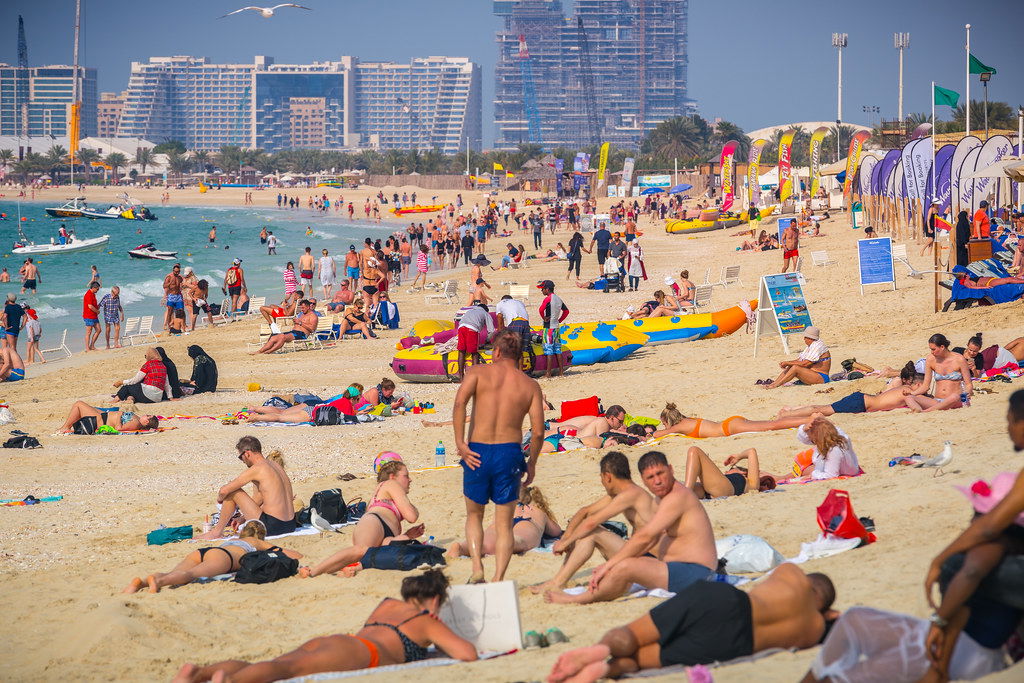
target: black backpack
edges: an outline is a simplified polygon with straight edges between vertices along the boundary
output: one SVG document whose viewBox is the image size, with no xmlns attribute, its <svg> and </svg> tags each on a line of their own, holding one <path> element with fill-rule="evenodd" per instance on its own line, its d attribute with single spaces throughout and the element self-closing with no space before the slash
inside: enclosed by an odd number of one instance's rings
<svg viewBox="0 0 1024 683">
<path fill-rule="evenodd" d="M 346 415 L 342 413 L 336 407 L 328 405 L 321 405 L 314 410 L 313 422 L 315 426 L 332 426 L 349 423 L 355 423 L 359 421 L 353 416 Z"/>
<path fill-rule="evenodd" d="M 310 518 L 310 510 L 315 509 L 318 515 L 331 524 L 340 524 L 348 521 L 348 507 L 345 503 L 341 489 L 336 488 L 316 492 L 312 496 L 308 506 L 299 512 L 296 518 L 297 523 L 301 525 L 308 525 Z"/>
<path fill-rule="evenodd" d="M 239 560 L 239 569 L 235 576 L 235 582 L 242 583 L 270 583 L 297 574 L 299 564 L 297 560 L 286 556 L 280 547 L 275 546 L 267 550 L 245 553 Z"/>
<path fill-rule="evenodd" d="M 421 543 L 415 540 L 405 540 L 403 541 L 393 541 L 386 546 L 372 547 L 368 549 L 360 561 L 364 568 L 410 571 L 424 564 L 432 566 L 445 565 L 444 549 L 436 546 Z"/>
<path fill-rule="evenodd" d="M 3 443 L 3 448 L 12 448 L 29 449 L 40 448 L 42 447 L 37 438 L 27 435 L 18 435 L 9 439 Z"/>
</svg>

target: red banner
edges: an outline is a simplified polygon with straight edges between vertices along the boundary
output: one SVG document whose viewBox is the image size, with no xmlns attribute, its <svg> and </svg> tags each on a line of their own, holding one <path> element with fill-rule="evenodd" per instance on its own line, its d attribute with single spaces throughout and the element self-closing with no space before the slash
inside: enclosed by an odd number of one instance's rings
<svg viewBox="0 0 1024 683">
<path fill-rule="evenodd" d="M 844 187 L 844 201 L 850 197 L 853 181 L 853 176 L 859 167 L 860 159 L 864 144 L 870 136 L 870 132 L 866 131 L 859 131 L 852 136 L 848 154 Z"/>
<path fill-rule="evenodd" d="M 723 198 L 723 202 L 721 207 L 722 211 L 729 211 L 734 202 L 735 198 L 734 161 L 735 152 L 738 146 L 737 141 L 729 141 L 723 147 L 720 158 L 721 182 Z"/>
</svg>

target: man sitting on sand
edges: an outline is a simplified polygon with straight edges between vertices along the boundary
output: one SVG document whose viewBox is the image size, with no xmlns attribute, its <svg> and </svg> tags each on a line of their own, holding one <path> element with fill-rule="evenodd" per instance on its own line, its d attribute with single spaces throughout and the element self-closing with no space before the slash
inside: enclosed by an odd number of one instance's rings
<svg viewBox="0 0 1024 683">
<path fill-rule="evenodd" d="M 594 570 L 587 591 L 578 595 L 569 595 L 560 590 L 550 590 L 544 594 L 547 602 L 588 604 L 592 602 L 612 600 L 622 595 L 633 582 L 650 589 L 659 588 L 678 593 L 691 584 L 706 579 L 717 567 L 718 559 L 713 532 L 707 513 L 694 493 L 675 478 L 673 469 L 664 454 L 658 451 L 649 451 L 639 458 L 638 468 L 645 484 L 658 500 L 656 512 L 649 522 L 637 531 L 611 559 Z"/>
<path fill-rule="evenodd" d="M 604 416 L 582 416 L 571 418 L 559 423 L 545 433 L 546 444 L 544 452 L 550 452 L 557 449 L 557 439 L 564 435 L 576 436 L 585 446 L 591 448 L 601 448 L 608 435 L 626 434 L 625 425 L 626 412 L 621 405 L 613 405 L 606 410 Z"/>
<path fill-rule="evenodd" d="M 211 531 L 195 538 L 210 540 L 220 538 L 225 528 L 237 509 L 246 520 L 258 519 L 265 525 L 268 537 L 290 533 L 296 529 L 291 481 L 283 468 L 263 455 L 261 443 L 256 437 L 244 436 L 237 443 L 238 458 L 246 467 L 246 471 L 218 490 L 217 502 L 221 504 L 219 519 Z M 242 487 L 251 482 L 255 487 L 254 495 L 250 496 Z"/>
<path fill-rule="evenodd" d="M 775 648 L 802 649 L 816 646 L 826 634 L 826 621 L 832 621 L 839 615 L 830 608 L 835 598 L 835 588 L 828 576 L 820 573 L 806 574 L 795 565 L 785 562 L 748 593 L 725 583 L 697 582 L 626 626 L 614 628 L 605 634 L 597 645 L 568 651 L 559 657 L 547 680 L 552 683 L 565 681 L 584 682 L 678 664 L 688 666 L 725 662 Z"/>
<path fill-rule="evenodd" d="M 16 347 L 10 346 L 0 347 L 0 381 L 12 382 L 17 381 L 25 380 L 25 367 L 23 359 L 17 352 Z"/>
<path fill-rule="evenodd" d="M 650 494 L 632 481 L 629 463 L 625 455 L 614 450 L 605 455 L 600 462 L 600 481 L 607 494 L 595 502 L 580 509 L 570 521 L 561 539 L 553 545 L 552 550 L 555 555 L 565 555 L 562 566 L 552 579 L 531 587 L 531 592 L 540 593 L 546 590 L 563 588 L 569 580 L 590 558 L 596 550 L 607 560 L 619 551 L 626 542 L 625 538 L 606 522 L 622 514 L 629 523 L 634 533 L 648 523 L 657 509 L 654 500 Z"/>
<path fill-rule="evenodd" d="M 318 319 L 312 308 L 311 301 L 304 299 L 299 302 L 300 315 L 296 316 L 293 330 L 286 332 L 272 335 L 260 349 L 248 355 L 273 353 L 285 346 L 288 342 L 305 339 L 317 329 Z"/>
<path fill-rule="evenodd" d="M 771 389 L 776 388 L 796 379 L 805 384 L 821 384 L 830 382 L 829 372 L 831 365 L 831 356 L 828 348 L 820 339 L 820 332 L 817 326 L 807 326 L 803 332 L 803 336 L 806 347 L 794 361 L 783 361 L 779 363 L 782 373 L 773 381 L 767 383 L 766 388 Z"/>
</svg>

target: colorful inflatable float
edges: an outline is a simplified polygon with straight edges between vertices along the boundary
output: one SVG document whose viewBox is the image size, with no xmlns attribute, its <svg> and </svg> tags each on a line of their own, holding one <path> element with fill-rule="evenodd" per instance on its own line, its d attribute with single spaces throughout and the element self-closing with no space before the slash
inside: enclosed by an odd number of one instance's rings
<svg viewBox="0 0 1024 683">
<path fill-rule="evenodd" d="M 740 225 L 748 222 L 745 213 L 721 213 L 712 210 L 702 212 L 699 217 L 684 219 L 666 219 L 665 231 L 670 234 L 690 234 L 706 232 Z M 773 214 L 778 206 L 772 205 L 761 212 L 761 218 L 763 219 Z"/>
<path fill-rule="evenodd" d="M 747 323 L 747 312 L 738 305 L 723 310 L 707 313 L 699 313 L 676 316 L 665 316 L 624 321 L 616 321 L 617 324 L 646 335 L 650 345 L 692 341 L 700 339 L 723 337 L 737 331 Z M 748 302 L 752 310 L 756 310 L 757 301 Z"/>
<path fill-rule="evenodd" d="M 409 207 L 395 208 L 391 209 L 391 212 L 398 216 L 409 214 L 424 213 L 430 213 L 439 212 L 444 209 L 446 205 L 416 205 Z"/>
<path fill-rule="evenodd" d="M 458 352 L 454 350 L 436 353 L 434 344 L 416 348 L 401 350 L 396 353 L 391 364 L 392 369 L 398 378 L 405 381 L 420 383 L 436 383 L 454 381 L 458 372 Z M 549 357 L 543 355 L 542 346 L 534 344 L 531 353 L 523 353 L 523 369 L 532 376 L 538 376 L 548 370 Z M 573 356 L 570 350 L 562 350 L 563 368 L 573 365 Z M 491 348 L 483 349 L 479 351 L 485 363 L 491 360 Z M 467 367 L 473 364 L 467 358 Z"/>
</svg>

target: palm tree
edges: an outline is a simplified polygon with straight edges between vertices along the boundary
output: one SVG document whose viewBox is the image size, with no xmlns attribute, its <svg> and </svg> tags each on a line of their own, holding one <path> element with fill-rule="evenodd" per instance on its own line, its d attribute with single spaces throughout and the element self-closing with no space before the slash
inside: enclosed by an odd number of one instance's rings
<svg viewBox="0 0 1024 683">
<path fill-rule="evenodd" d="M 118 180 L 118 170 L 126 166 L 129 162 L 127 157 L 123 154 L 115 152 L 105 156 L 104 162 L 111 167 L 115 184 Z"/>
<path fill-rule="evenodd" d="M 729 141 L 736 141 L 738 145 L 736 157 L 740 159 L 745 159 L 749 156 L 750 139 L 740 127 L 728 121 L 719 121 L 714 127 L 714 133 L 712 137 L 713 149 L 709 151 L 713 154 Z"/>
<path fill-rule="evenodd" d="M 92 168 L 92 163 L 95 162 L 100 161 L 100 155 L 95 149 L 84 148 L 79 150 L 76 156 L 77 163 L 83 166 L 88 180 L 91 176 Z"/>
<path fill-rule="evenodd" d="M 21 175 L 23 182 L 27 184 L 29 181 L 29 174 L 40 173 L 48 168 L 48 162 L 44 156 L 35 152 L 29 152 L 19 161 L 14 163 L 12 167 L 15 173 Z"/>
<path fill-rule="evenodd" d="M 190 152 L 191 159 L 200 170 L 205 173 L 209 172 L 209 166 L 211 162 L 211 154 L 207 151 L 200 150 Z"/>
<path fill-rule="evenodd" d="M 641 146 L 641 152 L 665 162 L 678 158 L 688 160 L 697 157 L 704 146 L 700 128 L 693 117 L 676 117 L 662 122 L 646 136 Z"/>
<path fill-rule="evenodd" d="M 914 113 L 911 113 L 906 116 L 906 122 L 911 129 L 912 129 L 924 123 L 931 122 L 931 115 L 927 112 L 918 112 Z"/>
<path fill-rule="evenodd" d="M 141 168 L 142 175 L 145 175 L 148 166 L 154 163 L 153 153 L 151 149 L 143 147 L 139 147 L 136 152 L 135 156 L 134 163 L 139 165 Z"/>
<path fill-rule="evenodd" d="M 167 161 L 168 169 L 177 177 L 179 181 L 182 174 L 188 172 L 192 166 L 193 161 L 184 154 L 173 150 L 167 153 Z"/>
<path fill-rule="evenodd" d="M 63 166 L 67 164 L 68 160 L 68 150 L 60 145 L 53 145 L 47 152 L 45 156 L 45 160 L 47 164 L 47 169 L 52 175 L 56 176 Z"/>
<path fill-rule="evenodd" d="M 9 149 L 0 149 L 0 168 L 4 169 L 5 175 L 7 169 L 13 162 L 15 158 L 15 155 L 13 151 Z"/>
</svg>

